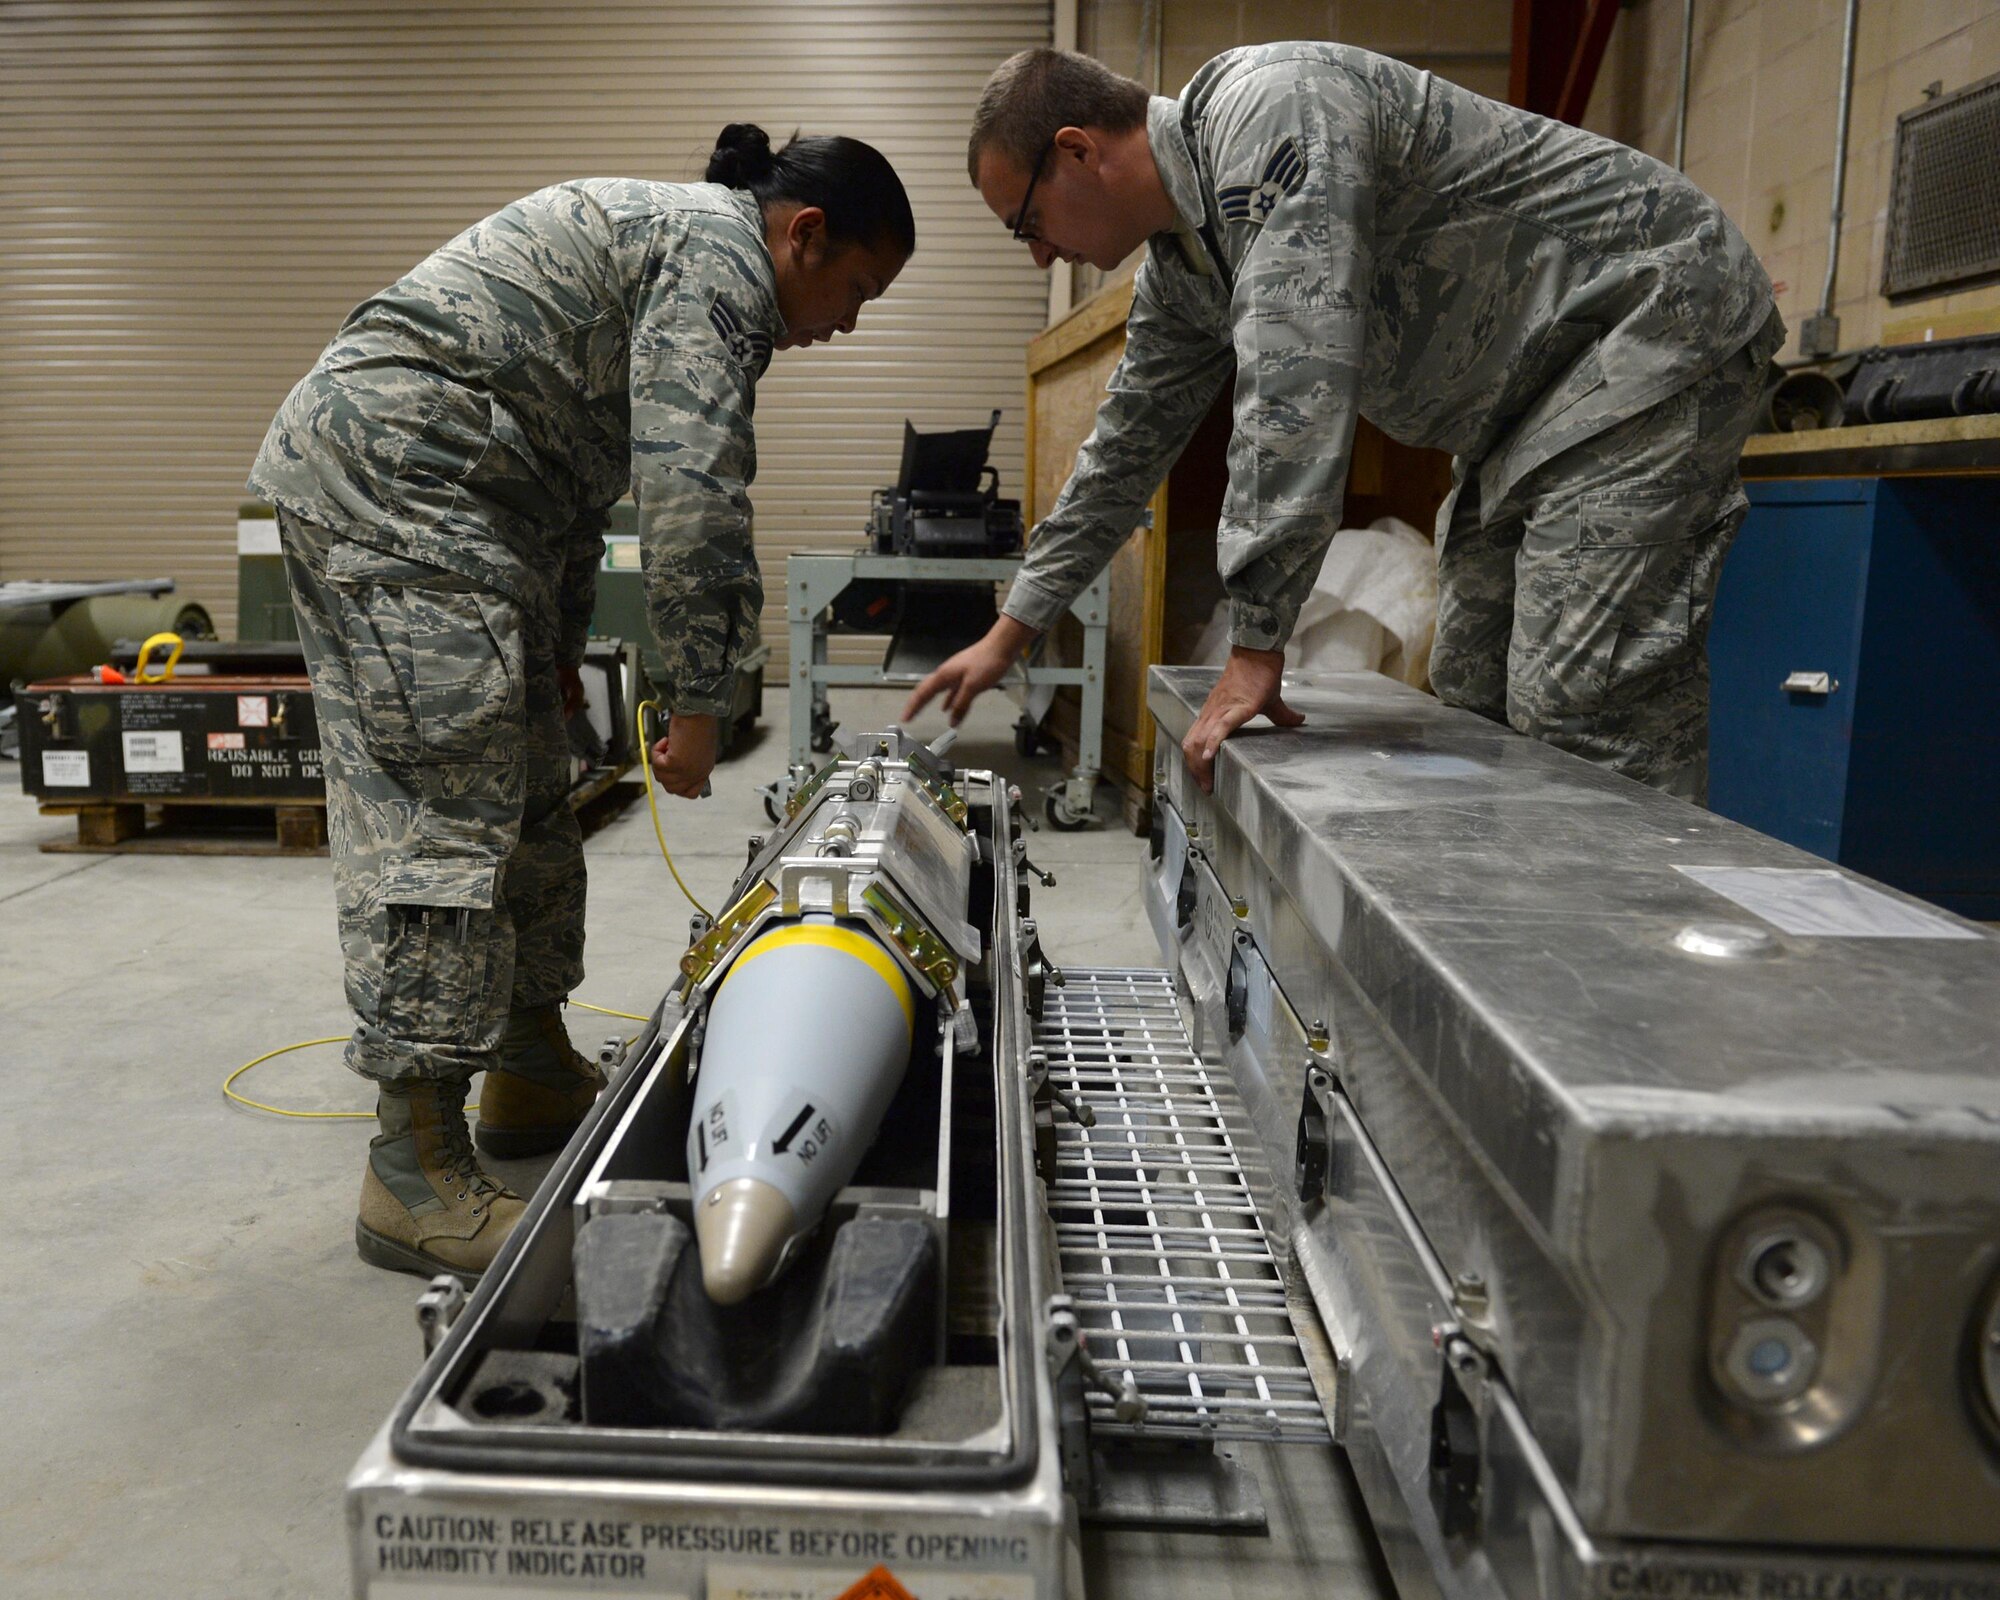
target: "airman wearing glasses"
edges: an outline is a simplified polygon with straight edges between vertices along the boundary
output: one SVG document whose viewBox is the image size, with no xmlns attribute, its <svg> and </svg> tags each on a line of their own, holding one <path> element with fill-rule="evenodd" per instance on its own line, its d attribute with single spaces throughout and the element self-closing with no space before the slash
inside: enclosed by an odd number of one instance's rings
<svg viewBox="0 0 2000 1600">
<path fill-rule="evenodd" d="M 1430 677 L 1439 696 L 1648 783 L 1699 801 L 1706 792 L 1707 621 L 1720 561 L 1746 509 L 1736 464 L 1784 330 L 1756 255 L 1714 202 L 1678 173 L 1634 149 L 1481 97 L 1389 58 L 1330 43 L 1279 43 L 1232 50 L 1203 66 L 1178 99 L 1158 97 L 1086 57 L 1042 48 L 1010 58 L 988 80 L 970 133 L 969 173 L 986 204 L 1044 269 L 1059 261 L 1113 268 L 1143 244 L 1124 353 L 1064 492 L 1036 533 L 1000 620 L 984 639 L 941 665 L 909 698 L 906 720 L 939 695 L 955 722 L 1109 561 L 1233 370 L 1233 425 L 1217 560 L 1230 608 L 1231 655 L 1184 748 L 1204 784 L 1223 741 L 1260 713 L 1283 727 L 1303 721 L 1281 695 L 1283 648 L 1340 519 L 1355 418 L 1363 414 L 1394 439 L 1452 452 L 1455 488 L 1438 516 L 1439 616 Z"/>
</svg>

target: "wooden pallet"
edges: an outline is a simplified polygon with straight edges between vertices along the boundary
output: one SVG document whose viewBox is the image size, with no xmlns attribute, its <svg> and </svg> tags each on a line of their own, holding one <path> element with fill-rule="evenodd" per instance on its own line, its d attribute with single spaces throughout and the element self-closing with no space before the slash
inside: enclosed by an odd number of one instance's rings
<svg viewBox="0 0 2000 1600">
<path fill-rule="evenodd" d="M 44 853 L 85 853 L 286 856 L 324 855 L 327 849 L 324 797 L 293 797 L 279 803 L 229 799 L 135 799 L 41 803 L 42 814 L 75 816 L 76 837 L 51 839 L 39 845 Z"/>
<path fill-rule="evenodd" d="M 315 796 L 273 801 L 160 798 L 41 802 L 40 814 L 75 816 L 77 836 L 44 841 L 39 848 L 46 853 L 178 854 L 272 856 L 326 855 L 325 799 Z M 589 774 L 568 796 L 587 836 L 644 794 L 640 785 L 623 781 L 633 767 L 628 763 Z"/>
</svg>

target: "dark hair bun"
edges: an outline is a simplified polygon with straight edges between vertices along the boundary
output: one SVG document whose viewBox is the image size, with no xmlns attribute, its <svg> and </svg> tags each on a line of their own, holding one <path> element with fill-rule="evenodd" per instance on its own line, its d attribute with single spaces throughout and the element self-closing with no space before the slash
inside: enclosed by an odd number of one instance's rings
<svg viewBox="0 0 2000 1600">
<path fill-rule="evenodd" d="M 774 159 L 769 136 L 760 126 L 747 123 L 733 123 L 723 127 L 706 169 L 704 180 L 738 188 L 747 188 L 768 177 L 773 170 Z"/>
<path fill-rule="evenodd" d="M 915 247 L 914 222 L 906 191 L 887 159 L 870 145 L 841 136 L 802 136 L 797 132 L 775 153 L 769 135 L 755 124 L 733 123 L 723 129 L 706 167 L 705 180 L 751 194 L 765 212 L 781 204 L 816 207 L 824 213 L 828 237 L 839 243 L 893 243 L 905 258 Z"/>
</svg>

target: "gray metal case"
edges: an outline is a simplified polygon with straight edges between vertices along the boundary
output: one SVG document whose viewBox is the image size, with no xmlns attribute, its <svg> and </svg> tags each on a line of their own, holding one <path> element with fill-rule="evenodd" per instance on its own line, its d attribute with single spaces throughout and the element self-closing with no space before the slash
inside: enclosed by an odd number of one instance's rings
<svg viewBox="0 0 2000 1600">
<path fill-rule="evenodd" d="M 1405 1592 L 1907 1597 L 1994 1590 L 2000 1568 L 2000 940 L 1748 830 L 1371 674 L 1286 683 L 1303 729 L 1248 729 L 1222 747 L 1213 795 L 1199 790 L 1178 751 L 1216 675 L 1207 669 L 1155 669 L 1157 831 L 1148 907 L 1209 1045 L 1226 1058 L 1265 1145 L 1282 1160 L 1267 1204 L 1314 1293 L 1352 1384 L 1345 1439 Z M 1760 869 L 1752 888 L 1797 891 L 1906 928 L 1899 938 L 1786 933 L 1681 868 Z"/>
</svg>

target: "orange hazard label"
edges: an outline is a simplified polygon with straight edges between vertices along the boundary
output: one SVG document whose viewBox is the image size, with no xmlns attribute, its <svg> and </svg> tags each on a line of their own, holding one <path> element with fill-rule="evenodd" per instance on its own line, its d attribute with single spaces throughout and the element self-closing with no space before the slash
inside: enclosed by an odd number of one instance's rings
<svg viewBox="0 0 2000 1600">
<path fill-rule="evenodd" d="M 886 1567 L 879 1565 L 839 1595 L 835 1600 L 918 1600 Z"/>
</svg>

